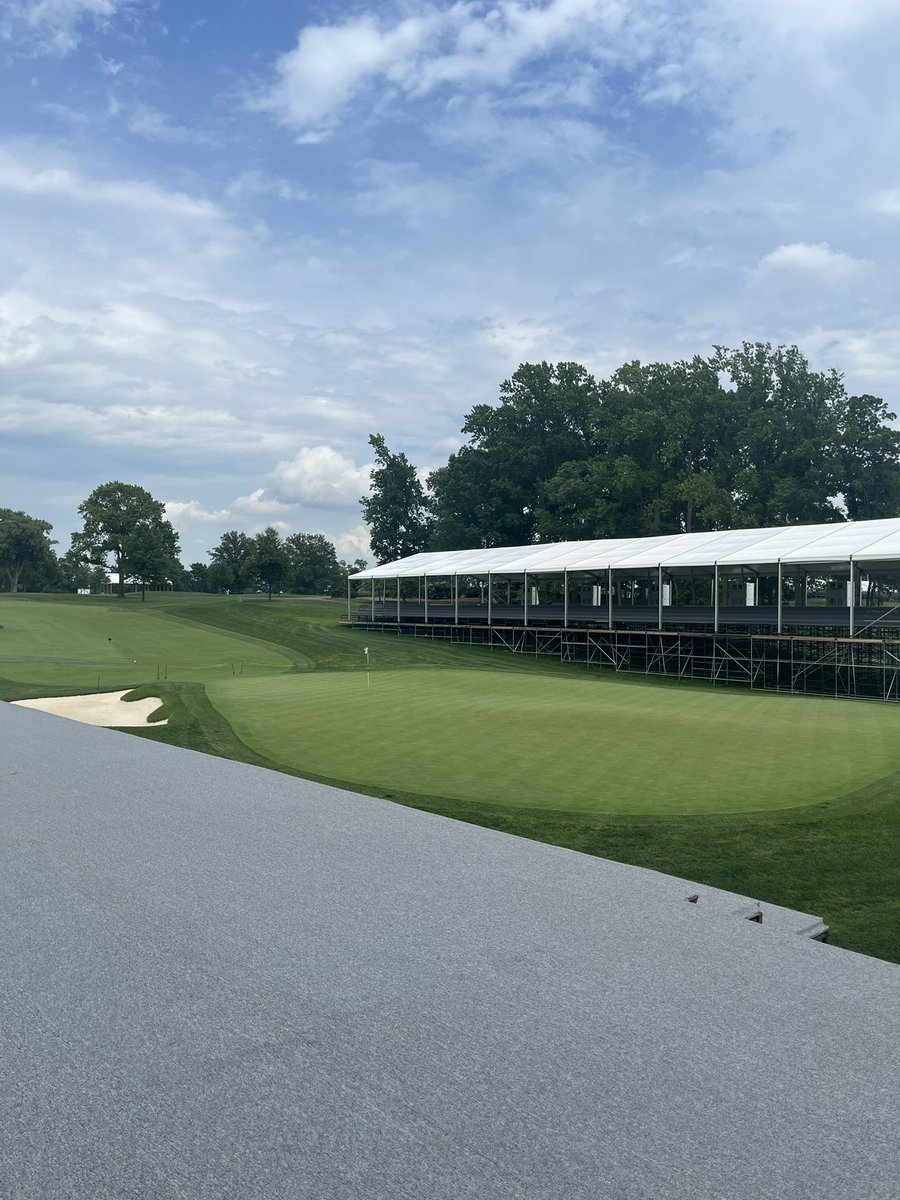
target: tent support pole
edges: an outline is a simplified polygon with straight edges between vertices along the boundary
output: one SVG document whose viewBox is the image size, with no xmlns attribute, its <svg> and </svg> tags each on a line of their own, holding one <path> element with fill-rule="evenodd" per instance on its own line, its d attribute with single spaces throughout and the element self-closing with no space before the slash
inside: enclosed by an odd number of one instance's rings
<svg viewBox="0 0 900 1200">
<path fill-rule="evenodd" d="M 854 562 L 851 555 L 849 565 L 849 632 L 851 639 L 854 635 L 855 631 L 855 583 Z"/>
<path fill-rule="evenodd" d="M 487 579 L 487 623 L 490 628 L 492 621 L 492 576 L 490 572 L 488 572 Z"/>
<path fill-rule="evenodd" d="M 716 561 L 714 565 L 713 594 L 714 616 L 714 633 L 718 633 L 719 627 L 719 578 L 718 565 Z"/>
<path fill-rule="evenodd" d="M 371 619 L 374 623 L 375 617 L 375 608 L 376 586 L 376 581 L 373 577 L 370 581 L 371 591 Z"/>
<path fill-rule="evenodd" d="M 780 636 L 782 632 L 782 576 L 783 568 L 780 558 L 778 563 L 777 584 L 777 632 Z"/>
<path fill-rule="evenodd" d="M 397 623 L 400 624 L 401 618 L 401 600 L 400 596 L 401 588 L 401 583 L 399 575 L 396 580 L 396 603 Z"/>
<path fill-rule="evenodd" d="M 608 566 L 607 573 L 607 597 L 608 625 L 611 630 L 613 627 L 613 583 L 612 568 Z"/>
<path fill-rule="evenodd" d="M 348 576 L 347 585 L 347 616 L 349 622 L 351 619 L 351 582 Z"/>
<path fill-rule="evenodd" d="M 523 573 L 524 582 L 523 589 L 524 619 L 523 623 L 526 627 L 528 624 L 528 580 L 527 571 Z"/>
<path fill-rule="evenodd" d="M 459 624 L 459 618 L 458 589 L 459 579 L 458 575 L 455 575 L 452 580 L 453 584 L 454 604 L 454 620 L 455 624 Z"/>
<path fill-rule="evenodd" d="M 661 564 L 658 568 L 658 626 L 661 631 L 663 622 L 663 572 Z"/>
<path fill-rule="evenodd" d="M 568 628 L 569 595 L 568 586 L 568 570 L 564 568 L 564 594 L 563 607 L 564 627 Z"/>
<path fill-rule="evenodd" d="M 424 577 L 424 623 L 428 625 L 428 578 L 426 574 Z"/>
</svg>

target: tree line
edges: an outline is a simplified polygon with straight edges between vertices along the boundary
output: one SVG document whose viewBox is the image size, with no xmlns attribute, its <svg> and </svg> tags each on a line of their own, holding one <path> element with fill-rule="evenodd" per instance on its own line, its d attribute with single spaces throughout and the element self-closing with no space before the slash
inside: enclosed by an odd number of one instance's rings
<svg viewBox="0 0 900 1200">
<path fill-rule="evenodd" d="M 464 445 L 423 482 L 405 454 L 391 452 L 380 434 L 370 436 L 375 458 L 371 494 L 360 499 L 376 560 L 383 562 L 422 550 L 447 550 L 619 536 L 632 536 L 900 516 L 900 437 L 884 399 L 871 394 L 848 395 L 838 371 L 815 372 L 797 347 L 745 342 L 739 349 L 716 347 L 711 355 L 670 363 L 629 362 L 599 381 L 578 363 L 523 363 L 500 387 L 499 404 L 476 403 L 463 420 Z"/>
<path fill-rule="evenodd" d="M 209 553 L 210 562 L 181 563 L 178 533 L 165 516 L 164 505 L 141 486 L 114 481 L 96 487 L 78 508 L 83 527 L 72 535 L 70 548 L 57 556 L 50 523 L 17 510 L 0 508 L 0 587 L 10 592 L 99 590 L 107 586 L 110 572 L 116 575 L 118 595 L 124 596 L 127 586 L 139 585 L 144 598 L 147 587 L 202 592 L 234 592 L 265 591 L 270 597 L 276 590 L 306 594 L 333 595 L 345 593 L 348 575 L 366 566 L 365 559 L 349 564 L 338 559 L 334 545 L 321 533 L 296 533 L 284 538 L 273 526 L 252 537 L 238 530 L 227 531 Z"/>
</svg>

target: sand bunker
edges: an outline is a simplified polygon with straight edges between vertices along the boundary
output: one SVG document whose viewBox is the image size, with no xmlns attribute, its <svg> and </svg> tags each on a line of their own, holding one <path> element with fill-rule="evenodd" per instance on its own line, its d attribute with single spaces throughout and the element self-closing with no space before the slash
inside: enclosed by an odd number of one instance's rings
<svg viewBox="0 0 900 1200">
<path fill-rule="evenodd" d="M 167 724 L 167 720 L 149 722 L 149 715 L 159 708 L 162 702 L 159 698 L 150 697 L 130 702 L 122 702 L 128 690 L 124 691 L 74 696 L 12 701 L 17 705 L 42 711 L 93 725 L 112 727 L 129 727 Z"/>
</svg>

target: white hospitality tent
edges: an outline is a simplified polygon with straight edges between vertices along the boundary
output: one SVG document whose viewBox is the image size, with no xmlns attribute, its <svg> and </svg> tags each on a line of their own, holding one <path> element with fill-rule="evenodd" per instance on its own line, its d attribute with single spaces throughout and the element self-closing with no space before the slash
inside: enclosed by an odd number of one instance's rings
<svg viewBox="0 0 900 1200">
<path fill-rule="evenodd" d="M 355 573 L 350 580 L 396 580 L 399 617 L 400 579 L 419 578 L 425 581 L 426 622 L 428 580 L 449 579 L 458 616 L 459 579 L 476 576 L 488 580 L 488 619 L 490 624 L 491 579 L 521 577 L 527 622 L 529 578 L 558 575 L 607 576 L 607 595 L 611 617 L 613 574 L 656 576 L 656 592 L 661 621 L 664 604 L 663 577 L 700 569 L 712 574 L 715 608 L 718 612 L 718 585 L 721 572 L 777 575 L 778 622 L 781 626 L 782 578 L 785 571 L 801 568 L 849 574 L 850 629 L 853 634 L 854 582 L 863 564 L 884 569 L 894 563 L 900 573 L 900 517 L 862 521 L 658 535 L 649 537 L 598 539 L 416 554 Z M 568 591 L 565 587 L 567 617 Z"/>
</svg>

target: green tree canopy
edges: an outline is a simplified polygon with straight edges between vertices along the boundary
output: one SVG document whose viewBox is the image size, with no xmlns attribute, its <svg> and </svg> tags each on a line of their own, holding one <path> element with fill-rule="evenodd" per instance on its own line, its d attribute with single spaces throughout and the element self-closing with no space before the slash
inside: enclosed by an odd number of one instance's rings
<svg viewBox="0 0 900 1200">
<path fill-rule="evenodd" d="M 242 591 L 252 583 L 254 550 L 252 539 L 245 533 L 232 529 L 222 535 L 218 544 L 208 553 L 216 570 L 213 574 L 211 566 L 209 579 L 211 586 L 219 590 Z"/>
<path fill-rule="evenodd" d="M 32 578 L 34 583 L 55 572 L 56 561 L 52 547 L 54 543 L 49 537 L 52 526 L 49 522 L 30 516 L 22 511 L 0 508 L 0 570 L 11 593 L 17 592 L 24 581 Z"/>
<path fill-rule="evenodd" d="M 288 580 L 292 590 L 299 593 L 333 595 L 340 594 L 346 585 L 346 568 L 338 561 L 334 545 L 321 533 L 296 533 L 287 538 L 284 543 L 289 565 Z"/>
<path fill-rule="evenodd" d="M 410 555 L 424 548 L 428 537 L 428 510 L 424 490 L 414 467 L 403 453 L 390 452 L 382 435 L 373 433 L 368 440 L 375 452 L 376 462 L 371 474 L 372 485 L 370 496 L 360 498 L 364 519 L 369 526 L 372 551 L 379 563 Z"/>
<path fill-rule="evenodd" d="M 900 437 L 885 403 L 876 396 L 848 396 L 837 371 L 815 371 L 796 347 L 744 342 L 737 350 L 717 346 L 711 355 L 673 363 L 626 363 L 599 383 L 579 364 L 523 364 L 501 387 L 498 405 L 475 404 L 462 427 L 469 440 L 429 477 L 431 521 L 429 548 L 442 550 L 548 540 L 631 536 L 864 518 L 900 513 Z"/>
<path fill-rule="evenodd" d="M 79 507 L 78 511 L 83 520 L 83 529 L 72 537 L 73 551 L 88 563 L 106 568 L 111 567 L 118 574 L 117 595 L 124 598 L 126 576 L 144 571 L 152 575 L 152 556 L 162 554 L 162 547 L 170 547 L 172 559 L 178 552 L 178 536 L 164 514 L 164 505 L 142 487 L 114 480 L 96 488 Z"/>
<path fill-rule="evenodd" d="M 252 549 L 251 568 L 254 580 L 266 588 L 268 599 L 271 600 L 273 589 L 284 581 L 288 573 L 288 555 L 279 533 L 274 527 L 269 526 L 252 539 Z"/>
<path fill-rule="evenodd" d="M 154 519 L 137 523 L 126 543 L 126 553 L 130 574 L 141 581 L 141 599 L 145 602 L 147 583 L 161 585 L 170 581 L 174 584 L 176 575 L 180 577 L 183 569 L 177 559 L 178 549 L 178 536 L 168 520 Z"/>
</svg>

